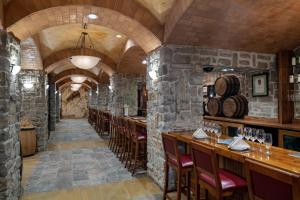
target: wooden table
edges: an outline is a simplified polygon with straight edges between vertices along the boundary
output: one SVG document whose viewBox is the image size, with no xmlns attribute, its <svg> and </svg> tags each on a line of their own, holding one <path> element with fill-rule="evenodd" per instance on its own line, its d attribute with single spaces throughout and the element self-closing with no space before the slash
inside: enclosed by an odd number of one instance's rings
<svg viewBox="0 0 300 200">
<path fill-rule="evenodd" d="M 124 116 L 126 119 L 130 119 L 130 120 L 134 121 L 137 126 L 141 127 L 146 129 L 147 128 L 147 124 L 146 119 L 145 117 L 138 117 Z"/>
<path fill-rule="evenodd" d="M 265 148 L 263 145 L 263 153 L 259 152 L 258 150 L 260 146 L 258 143 L 250 142 L 250 145 L 255 147 L 257 151 L 253 152 L 249 151 L 250 152 L 241 152 L 229 150 L 226 145 L 218 144 L 209 139 L 197 140 L 193 139 L 191 132 L 180 131 L 182 132 L 170 132 L 168 133 L 176 135 L 178 141 L 184 142 L 188 144 L 192 142 L 200 143 L 208 145 L 215 148 L 216 151 L 219 156 L 227 158 L 236 161 L 243 164 L 246 158 L 252 159 L 276 168 L 290 172 L 295 174 L 300 175 L 300 158 L 288 155 L 292 153 L 296 153 L 298 152 L 276 147 L 271 147 L 270 149 L 271 155 L 267 156 L 265 153 Z M 241 174 L 242 175 L 245 173 Z"/>
</svg>

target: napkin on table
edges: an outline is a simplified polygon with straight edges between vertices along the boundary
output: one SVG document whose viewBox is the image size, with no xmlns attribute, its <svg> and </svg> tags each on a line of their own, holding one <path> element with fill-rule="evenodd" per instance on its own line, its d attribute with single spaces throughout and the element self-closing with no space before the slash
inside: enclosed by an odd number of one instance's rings
<svg viewBox="0 0 300 200">
<path fill-rule="evenodd" d="M 243 137 L 239 137 L 237 138 L 227 147 L 234 150 L 241 150 L 239 151 L 250 149 L 250 145 L 243 140 Z"/>
<path fill-rule="evenodd" d="M 208 138 L 208 136 L 202 128 L 198 128 L 193 134 L 193 137 L 197 139 L 201 139 Z"/>
</svg>

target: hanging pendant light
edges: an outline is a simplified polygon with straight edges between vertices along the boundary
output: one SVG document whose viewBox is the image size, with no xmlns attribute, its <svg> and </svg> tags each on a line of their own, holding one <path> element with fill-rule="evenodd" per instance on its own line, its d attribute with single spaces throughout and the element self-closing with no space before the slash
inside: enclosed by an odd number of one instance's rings
<svg viewBox="0 0 300 200">
<path fill-rule="evenodd" d="M 71 79 L 74 83 L 82 83 L 87 80 L 87 77 L 81 76 L 72 76 Z"/>
<path fill-rule="evenodd" d="M 72 64 L 81 69 L 86 69 L 84 70 L 90 69 L 94 67 L 99 63 L 101 59 L 99 57 L 82 55 L 71 56 L 70 60 Z M 89 48 L 94 49 L 94 46 L 90 37 L 88 33 L 86 32 L 82 32 L 76 46 L 77 49 L 81 48 L 80 49 L 83 53 L 86 48 L 87 50 L 86 45 L 87 39 L 90 43 L 90 44 Z M 87 29 L 87 24 L 84 24 L 84 29 Z"/>
</svg>

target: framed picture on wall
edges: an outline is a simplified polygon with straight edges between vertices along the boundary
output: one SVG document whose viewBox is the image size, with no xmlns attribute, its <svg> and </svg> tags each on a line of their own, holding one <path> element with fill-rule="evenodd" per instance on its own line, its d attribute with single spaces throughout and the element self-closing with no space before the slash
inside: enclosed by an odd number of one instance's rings
<svg viewBox="0 0 300 200">
<path fill-rule="evenodd" d="M 262 73 L 264 74 L 260 74 L 252 75 L 252 95 L 253 97 L 257 97 L 268 96 L 269 95 L 268 80 L 268 73 Z"/>
</svg>

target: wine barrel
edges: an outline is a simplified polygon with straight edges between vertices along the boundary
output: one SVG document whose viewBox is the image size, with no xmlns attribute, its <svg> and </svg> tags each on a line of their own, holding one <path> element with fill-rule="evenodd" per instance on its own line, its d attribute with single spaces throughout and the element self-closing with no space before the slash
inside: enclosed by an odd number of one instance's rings
<svg viewBox="0 0 300 200">
<path fill-rule="evenodd" d="M 21 128 L 21 130 L 19 134 L 20 141 L 21 143 L 21 148 L 22 156 L 27 156 L 35 154 L 37 146 L 37 144 L 36 131 L 34 127 L 30 128 Z"/>
<path fill-rule="evenodd" d="M 226 97 L 230 96 L 237 95 L 240 89 L 240 84 L 239 80 L 236 76 L 232 75 L 226 75 L 228 76 L 223 76 L 216 79 L 215 84 L 215 88 L 216 94 L 220 95 L 218 96 Z"/>
<path fill-rule="evenodd" d="M 223 114 L 227 117 L 234 118 L 241 118 L 248 114 L 248 102 L 246 98 L 244 96 L 240 95 L 234 95 L 236 96 L 232 96 L 225 99 L 223 103 L 222 110 Z"/>
<path fill-rule="evenodd" d="M 222 98 L 218 97 L 219 98 L 213 98 L 209 99 L 208 104 L 207 102 L 207 107 L 208 113 L 212 116 L 221 116 L 222 114 L 222 102 L 223 102 Z"/>
</svg>

